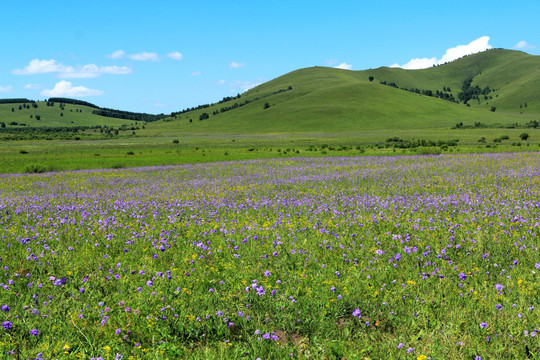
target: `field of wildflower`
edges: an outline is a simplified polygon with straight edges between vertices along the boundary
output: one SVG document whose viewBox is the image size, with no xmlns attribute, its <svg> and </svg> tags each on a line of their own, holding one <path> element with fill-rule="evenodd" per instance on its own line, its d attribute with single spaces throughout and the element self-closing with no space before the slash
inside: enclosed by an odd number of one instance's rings
<svg viewBox="0 0 540 360">
<path fill-rule="evenodd" d="M 260 160 L 191 165 L 2 176 L 0 180 L 0 358 L 13 359 L 336 359 L 540 359 L 539 226 L 540 153 L 532 153 Z"/>
</svg>

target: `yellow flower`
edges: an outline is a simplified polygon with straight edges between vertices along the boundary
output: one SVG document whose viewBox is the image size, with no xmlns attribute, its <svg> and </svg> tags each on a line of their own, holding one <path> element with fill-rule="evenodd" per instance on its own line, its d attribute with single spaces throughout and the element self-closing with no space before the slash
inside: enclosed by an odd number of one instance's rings
<svg viewBox="0 0 540 360">
<path fill-rule="evenodd" d="M 108 352 L 111 351 L 111 347 L 109 346 L 105 346 L 104 349 L 105 350 Z"/>
<path fill-rule="evenodd" d="M 417 360 L 426 360 L 428 357 L 425 355 L 419 355 L 417 358 Z"/>
<path fill-rule="evenodd" d="M 65 344 L 63 348 L 63 349 L 68 350 L 70 349 L 70 346 L 66 344 Z"/>
</svg>

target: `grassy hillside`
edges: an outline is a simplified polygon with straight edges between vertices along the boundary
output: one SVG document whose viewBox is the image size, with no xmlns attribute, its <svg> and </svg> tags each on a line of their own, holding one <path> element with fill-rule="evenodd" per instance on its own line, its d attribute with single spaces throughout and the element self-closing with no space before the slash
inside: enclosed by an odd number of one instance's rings
<svg viewBox="0 0 540 360">
<path fill-rule="evenodd" d="M 382 81 L 395 82 L 399 87 L 441 90 L 446 86 L 451 88 L 452 92 L 456 98 L 465 79 L 469 78 L 473 79 L 472 86 L 477 85 L 482 88 L 488 86 L 496 91 L 492 93 L 493 99 L 477 102 L 470 102 L 471 107 L 478 106 L 482 108 L 490 108 L 494 106 L 499 110 L 521 114 L 540 114 L 540 57 L 531 55 L 518 51 L 495 49 L 462 58 L 456 61 L 440 66 L 422 70 L 408 70 L 388 68 L 382 68 L 357 72 L 362 77 L 374 76 L 376 82 Z M 519 105 L 529 104 L 526 108 Z"/>
<path fill-rule="evenodd" d="M 243 134 L 344 133 L 372 131 L 443 129 L 449 129 L 457 123 L 472 124 L 478 122 L 490 125 L 497 124 L 521 124 L 531 120 L 538 120 L 540 111 L 540 63 L 540 57 L 514 51 L 502 50 L 492 50 L 469 56 L 445 65 L 423 70 L 407 70 L 385 67 L 373 70 L 351 71 L 320 67 L 308 68 L 295 71 L 252 89 L 236 99 L 204 109 L 191 112 L 149 126 L 149 134 L 155 135 L 172 133 L 187 134 Z M 483 99 L 468 101 L 469 106 L 404 90 L 413 89 L 447 92 L 457 100 L 465 79 L 472 79 L 471 86 L 489 87 L 491 93 Z M 209 114 L 209 119 L 198 120 L 203 113 Z M 222 112 L 222 108 L 234 108 L 236 103 L 239 107 Z M 393 84 L 394 88 L 380 83 Z"/>
<path fill-rule="evenodd" d="M 119 126 L 131 123 L 131 121 L 100 116 L 92 114 L 93 108 L 87 106 L 67 104 L 63 105 L 63 111 L 60 107 L 60 104 L 56 103 L 52 106 L 47 106 L 45 101 L 36 101 L 37 109 L 30 104 L 26 107 L 19 103 L 7 104 L 0 104 L 0 122 L 4 122 L 7 127 L 20 127 L 21 125 L 31 127 L 60 127 L 83 126 Z M 39 115 L 40 120 L 36 119 Z M 13 122 L 18 123 L 12 125 Z"/>
</svg>

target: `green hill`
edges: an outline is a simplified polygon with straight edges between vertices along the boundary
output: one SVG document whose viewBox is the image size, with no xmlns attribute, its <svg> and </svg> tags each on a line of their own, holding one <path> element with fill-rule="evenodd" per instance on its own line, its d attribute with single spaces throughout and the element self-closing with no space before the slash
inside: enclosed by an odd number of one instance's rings
<svg viewBox="0 0 540 360">
<path fill-rule="evenodd" d="M 60 103 L 56 103 L 52 106 L 47 106 L 47 102 L 43 101 L 32 102 L 30 101 L 26 103 L 0 103 L 0 122 L 5 123 L 7 127 L 27 126 L 30 127 L 60 127 L 83 126 L 94 126 L 98 125 L 119 126 L 126 123 L 125 120 L 102 117 L 92 114 L 95 108 L 81 105 L 66 104 L 61 107 Z"/>
<path fill-rule="evenodd" d="M 148 121 L 153 121 L 165 117 L 161 115 L 154 115 L 101 108 L 95 105 L 83 101 L 65 98 L 52 98 L 45 101 L 33 101 L 26 99 L 0 99 L 0 139 L 5 140 L 44 139 L 71 139 L 76 137 L 107 138 L 130 135 L 135 130 L 139 130 Z"/>
<path fill-rule="evenodd" d="M 384 67 L 372 70 L 352 71 L 321 67 L 316 67 L 297 70 L 268 82 L 248 91 L 237 98 L 194 111 L 184 113 L 148 126 L 148 133 L 154 135 L 177 133 L 185 135 L 232 134 L 362 133 L 373 131 L 417 131 L 443 129 L 447 130 L 459 123 L 470 126 L 478 122 L 489 127 L 523 124 L 540 117 L 540 57 L 514 51 L 496 49 L 468 56 L 447 64 L 423 70 L 408 70 Z M 469 80 L 469 91 L 479 89 L 482 93 L 473 95 L 466 104 L 459 99 L 465 80 Z M 448 98 L 453 98 L 455 102 L 436 97 L 437 93 Z"/>
</svg>

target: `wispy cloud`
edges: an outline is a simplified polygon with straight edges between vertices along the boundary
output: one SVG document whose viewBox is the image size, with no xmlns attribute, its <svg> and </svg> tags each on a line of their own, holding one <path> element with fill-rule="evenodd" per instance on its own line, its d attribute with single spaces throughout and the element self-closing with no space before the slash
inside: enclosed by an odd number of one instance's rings
<svg viewBox="0 0 540 360">
<path fill-rule="evenodd" d="M 183 59 L 183 55 L 179 52 L 171 52 L 167 54 L 167 57 L 174 60 L 181 60 Z"/>
<path fill-rule="evenodd" d="M 352 69 L 352 65 L 350 64 L 348 64 L 344 62 L 334 67 L 335 68 L 339 69 L 350 70 Z"/>
<path fill-rule="evenodd" d="M 57 73 L 58 78 L 94 78 L 106 74 L 122 75 L 131 73 L 131 69 L 127 67 L 109 66 L 101 67 L 94 64 L 90 64 L 76 67 L 64 65 L 53 59 L 47 60 L 33 59 L 27 66 L 22 69 L 13 70 L 12 73 L 18 75 L 30 75 L 50 73 Z"/>
<path fill-rule="evenodd" d="M 418 58 L 412 59 L 407 63 L 403 65 L 395 64 L 391 65 L 391 67 L 399 67 L 405 69 L 422 69 L 431 67 L 435 65 L 439 65 L 456 60 L 464 56 L 484 51 L 493 48 L 489 43 L 490 37 L 486 36 L 483 36 L 466 45 L 460 45 L 448 49 L 440 60 L 435 57 L 431 58 Z"/>
<path fill-rule="evenodd" d="M 0 86 L 0 93 L 5 93 L 10 92 L 12 91 L 12 87 L 10 86 Z"/>
<path fill-rule="evenodd" d="M 125 57 L 125 52 L 122 50 L 118 50 L 106 56 L 109 58 L 114 59 L 121 59 Z"/>
<path fill-rule="evenodd" d="M 536 48 L 536 46 L 530 44 L 526 41 L 522 40 L 523 41 L 519 41 L 513 48 L 515 49 L 522 50 L 531 50 Z"/>
<path fill-rule="evenodd" d="M 49 97 L 81 97 L 101 95 L 103 94 L 103 91 L 94 89 L 90 89 L 82 86 L 73 86 L 72 83 L 64 80 L 58 82 L 53 89 L 46 89 L 41 92 L 41 95 Z"/>
<path fill-rule="evenodd" d="M 88 64 L 90 65 L 85 65 L 80 68 L 76 68 L 71 71 L 62 72 L 58 73 L 60 78 L 93 78 L 98 77 L 104 74 L 121 75 L 129 74 L 133 71 L 131 69 L 125 66 L 120 67 L 116 66 L 111 66 L 99 67 L 93 64 Z"/>
<path fill-rule="evenodd" d="M 229 66 L 229 68 L 231 68 L 235 69 L 244 67 L 247 64 L 242 62 L 237 62 L 233 61 Z"/>
<path fill-rule="evenodd" d="M 191 76 L 198 76 L 202 74 L 201 71 L 192 71 L 191 74 Z"/>
<path fill-rule="evenodd" d="M 117 50 L 112 53 L 107 55 L 108 58 L 113 59 L 120 59 L 127 58 L 136 61 L 151 61 L 156 62 L 161 60 L 161 57 L 157 53 L 153 52 L 143 52 L 132 54 L 128 54 L 122 50 Z M 183 54 L 177 51 L 173 52 L 169 52 L 166 56 L 171 59 L 176 60 L 183 60 Z"/>
<path fill-rule="evenodd" d="M 28 84 L 24 86 L 24 90 L 25 89 L 37 90 L 42 88 L 42 85 L 40 84 Z"/>
<path fill-rule="evenodd" d="M 231 88 L 231 92 L 236 92 L 240 90 L 244 92 L 257 86 L 262 84 L 266 80 L 262 79 L 261 79 L 253 81 L 251 80 L 238 80 L 231 82 L 228 84 Z"/>
<path fill-rule="evenodd" d="M 240 92 L 244 92 L 257 86 L 260 85 L 267 80 L 263 78 L 255 80 L 241 80 L 227 81 L 222 79 L 217 81 L 215 84 L 217 85 L 221 85 L 229 87 L 229 90 L 234 93 Z"/>
<path fill-rule="evenodd" d="M 159 57 L 157 53 L 151 52 L 142 52 L 140 53 L 127 55 L 129 59 L 137 61 L 159 61 Z"/>
</svg>

